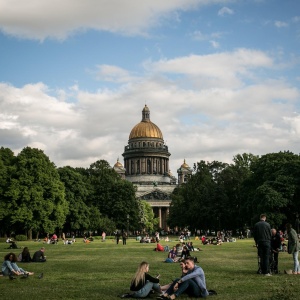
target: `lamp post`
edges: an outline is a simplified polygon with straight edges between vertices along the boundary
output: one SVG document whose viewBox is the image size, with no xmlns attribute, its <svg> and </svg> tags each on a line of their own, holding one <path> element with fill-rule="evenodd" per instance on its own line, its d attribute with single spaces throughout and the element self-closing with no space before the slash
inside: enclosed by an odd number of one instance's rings
<svg viewBox="0 0 300 300">
<path fill-rule="evenodd" d="M 129 214 L 127 214 L 127 234 L 129 237 Z"/>
<path fill-rule="evenodd" d="M 297 212 L 296 215 L 295 227 L 297 231 L 298 234 L 299 232 L 299 226 L 300 224 L 299 219 L 299 215 Z"/>
</svg>

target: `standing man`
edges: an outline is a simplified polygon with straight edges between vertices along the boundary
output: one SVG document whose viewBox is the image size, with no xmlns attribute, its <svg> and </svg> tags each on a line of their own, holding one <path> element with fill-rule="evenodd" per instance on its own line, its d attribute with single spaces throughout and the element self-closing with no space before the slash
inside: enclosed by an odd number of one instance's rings
<svg viewBox="0 0 300 300">
<path fill-rule="evenodd" d="M 126 245 L 127 235 L 126 231 L 123 231 L 122 236 L 123 245 Z"/>
<path fill-rule="evenodd" d="M 279 233 L 273 228 L 271 231 L 272 235 L 271 240 L 271 253 L 274 263 L 274 268 L 273 270 L 275 274 L 278 274 L 278 260 L 279 252 L 281 249 L 281 238 Z"/>
<path fill-rule="evenodd" d="M 120 236 L 120 234 L 118 230 L 117 230 L 115 235 L 116 237 L 116 244 L 119 244 Z"/>
<path fill-rule="evenodd" d="M 261 264 L 262 274 L 266 276 L 272 276 L 269 272 L 269 262 L 271 246 L 271 229 L 270 224 L 266 222 L 266 215 L 261 213 L 260 217 L 260 221 L 255 224 L 253 232 L 255 242 L 258 249 L 258 254 L 261 260 Z"/>
</svg>

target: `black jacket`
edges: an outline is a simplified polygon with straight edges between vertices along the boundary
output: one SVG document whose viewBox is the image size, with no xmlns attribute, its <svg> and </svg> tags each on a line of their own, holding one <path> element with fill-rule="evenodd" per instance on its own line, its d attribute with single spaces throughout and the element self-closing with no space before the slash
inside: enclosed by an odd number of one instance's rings
<svg viewBox="0 0 300 300">
<path fill-rule="evenodd" d="M 265 221 L 261 220 L 255 224 L 253 232 L 255 242 L 257 244 L 261 242 L 266 242 L 271 241 L 271 229 L 270 224 Z"/>
</svg>

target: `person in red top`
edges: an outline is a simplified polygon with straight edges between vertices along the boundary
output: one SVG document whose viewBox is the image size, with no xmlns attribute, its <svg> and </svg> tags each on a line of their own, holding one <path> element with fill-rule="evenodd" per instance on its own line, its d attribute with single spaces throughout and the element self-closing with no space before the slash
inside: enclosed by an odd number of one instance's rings
<svg viewBox="0 0 300 300">
<path fill-rule="evenodd" d="M 158 251 L 164 251 L 164 248 L 161 244 L 157 243 L 157 245 L 155 249 L 153 250 Z"/>
</svg>

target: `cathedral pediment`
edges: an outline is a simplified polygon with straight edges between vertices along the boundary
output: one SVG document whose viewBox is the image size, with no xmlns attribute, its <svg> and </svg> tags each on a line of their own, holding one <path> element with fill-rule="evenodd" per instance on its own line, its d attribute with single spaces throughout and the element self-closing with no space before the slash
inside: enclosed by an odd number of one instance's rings
<svg viewBox="0 0 300 300">
<path fill-rule="evenodd" d="M 142 200 L 146 200 L 150 201 L 157 200 L 169 200 L 170 196 L 171 195 L 157 188 L 149 192 L 145 192 L 145 193 L 139 195 L 138 198 Z"/>
</svg>

